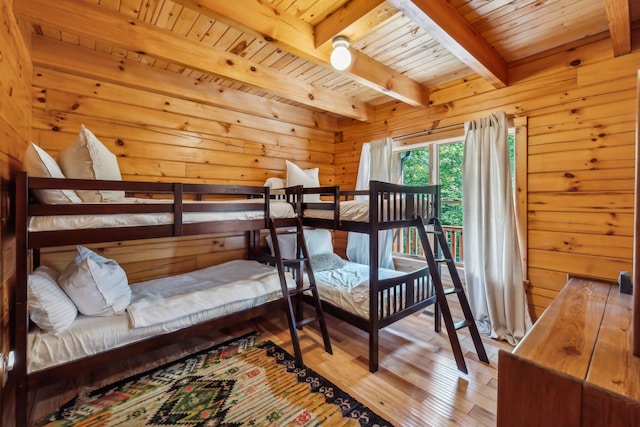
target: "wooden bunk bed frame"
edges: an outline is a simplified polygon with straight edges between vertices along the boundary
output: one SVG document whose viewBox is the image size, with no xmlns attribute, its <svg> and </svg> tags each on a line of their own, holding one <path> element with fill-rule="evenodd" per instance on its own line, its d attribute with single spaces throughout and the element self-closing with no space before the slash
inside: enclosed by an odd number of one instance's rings
<svg viewBox="0 0 640 427">
<path fill-rule="evenodd" d="M 378 350 L 379 340 L 379 331 L 385 327 L 428 306 L 437 302 L 437 296 L 428 266 L 395 278 L 380 280 L 378 274 L 379 268 L 379 231 L 403 228 L 416 228 L 416 217 L 429 218 L 440 217 L 440 186 L 405 186 L 372 180 L 368 190 L 355 191 L 351 190 L 341 191 L 338 186 L 302 189 L 304 194 L 319 194 L 323 199 L 321 203 L 302 203 L 303 221 L 305 226 L 362 233 L 369 235 L 369 318 L 365 319 L 336 306 L 323 301 L 323 310 L 367 332 L 369 336 L 369 369 L 372 373 L 378 370 L 379 360 Z M 344 220 L 340 218 L 340 202 L 352 200 L 356 196 L 368 196 L 368 221 L 358 221 Z M 332 219 L 311 217 L 303 213 L 310 209 L 332 211 L 333 215 Z M 435 312 L 435 329 L 440 332 L 441 326 L 440 306 L 436 303 Z"/>
<path fill-rule="evenodd" d="M 12 339 L 16 353 L 15 373 L 16 383 L 16 417 L 18 425 L 27 425 L 28 392 L 57 380 L 91 372 L 117 358 L 125 358 L 146 353 L 202 333 L 266 314 L 275 310 L 287 310 L 284 298 L 243 311 L 214 319 L 172 332 L 159 335 L 59 365 L 29 373 L 27 369 L 29 318 L 27 300 L 27 284 L 29 271 L 39 264 L 39 248 L 69 245 L 230 232 L 246 232 L 250 256 L 259 253 L 260 231 L 270 227 L 270 187 L 194 184 L 83 180 L 67 179 L 31 178 L 24 172 L 19 172 L 16 177 L 15 211 L 16 231 L 16 276 L 15 309 L 16 317 Z M 36 216 L 88 214 L 117 214 L 121 213 L 173 213 L 173 221 L 169 224 L 73 230 L 29 232 L 29 218 Z M 128 194 L 173 198 L 173 203 L 154 203 L 132 204 L 123 203 L 46 205 L 35 202 L 31 191 L 39 189 L 100 190 L 124 191 Z M 202 222 L 186 224 L 182 220 L 184 213 L 241 210 L 263 210 L 263 217 L 259 219 Z M 199 201 L 207 195 L 255 198 L 255 202 L 237 204 L 232 202 L 218 204 L 182 203 L 190 196 Z M 288 201 L 300 210 L 300 204 L 294 200 L 301 189 L 286 190 Z M 264 254 L 259 255 L 264 262 Z M 294 223 L 300 220 L 296 217 Z"/>
</svg>

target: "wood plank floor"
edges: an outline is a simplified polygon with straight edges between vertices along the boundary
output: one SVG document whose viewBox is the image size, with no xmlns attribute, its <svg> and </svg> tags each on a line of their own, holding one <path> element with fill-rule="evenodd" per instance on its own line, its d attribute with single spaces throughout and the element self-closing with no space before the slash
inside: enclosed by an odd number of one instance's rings
<svg viewBox="0 0 640 427">
<path fill-rule="evenodd" d="M 463 374 L 457 370 L 446 332 L 435 333 L 433 327 L 433 315 L 429 310 L 410 316 L 384 329 L 380 334 L 380 370 L 373 374 L 368 371 L 368 338 L 366 333 L 329 315 L 328 322 L 334 355 L 324 352 L 321 335 L 310 325 L 300 332 L 305 364 L 393 423 L 397 426 L 494 426 L 496 422 L 497 364 L 499 349 L 512 350 L 506 343 L 489 339 L 483 339 L 490 362 L 489 366 L 478 360 L 472 341 L 466 329 L 460 330 L 459 335 L 470 374 Z M 32 393 L 30 397 L 30 418 L 37 420 L 72 398 L 80 391 L 86 391 L 162 364 L 195 351 L 254 330 L 259 331 L 263 339 L 269 339 L 292 353 L 292 347 L 284 313 L 268 319 L 260 318 L 220 331 L 212 331 L 208 337 L 198 337 L 171 348 L 123 361 L 115 361 L 102 372 L 91 377 L 79 377 L 51 385 Z M 451 304 L 455 316 L 460 315 L 455 304 Z"/>
</svg>

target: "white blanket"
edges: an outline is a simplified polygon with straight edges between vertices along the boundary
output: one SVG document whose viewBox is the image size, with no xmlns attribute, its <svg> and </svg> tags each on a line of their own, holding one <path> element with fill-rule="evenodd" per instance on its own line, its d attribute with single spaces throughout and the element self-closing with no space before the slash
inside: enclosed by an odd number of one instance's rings
<svg viewBox="0 0 640 427">
<path fill-rule="evenodd" d="M 85 229 L 169 224 L 173 223 L 173 214 L 169 213 L 134 213 L 132 214 L 109 214 L 99 215 L 89 214 L 30 217 L 28 227 L 30 232 L 75 229 Z M 187 224 L 212 221 L 249 220 L 262 219 L 265 213 L 261 210 L 243 210 L 239 211 L 183 212 L 183 223 Z M 273 200 L 270 203 L 270 214 L 272 218 L 287 218 L 296 217 L 293 207 L 285 201 Z M 171 200 L 132 198 L 125 198 L 121 203 L 139 204 L 144 203 L 172 203 Z M 260 202 L 260 199 L 247 199 L 242 201 L 237 200 L 233 203 L 254 204 Z M 189 202 L 202 204 L 213 203 L 223 203 L 225 202 Z M 104 202 L 105 206 L 110 203 Z"/>
<path fill-rule="evenodd" d="M 136 289 L 139 285 L 133 285 L 134 293 L 133 301 L 127 309 L 130 325 L 135 328 L 144 327 L 170 321 L 218 306 L 236 304 L 243 307 L 248 299 L 253 301 L 281 289 L 278 275 L 276 269 L 261 264 L 238 261 L 232 261 L 218 266 L 214 269 L 203 269 L 188 275 L 176 276 L 171 282 L 171 287 L 167 290 L 166 281 L 161 280 L 145 282 L 144 288 Z M 288 286 L 295 286 L 292 277 L 288 274 Z M 158 285 L 166 289 L 158 289 Z"/>
<path fill-rule="evenodd" d="M 369 317 L 369 266 L 346 261 L 346 266 L 336 269 L 314 272 L 314 276 L 321 299 L 343 309 L 366 319 Z M 386 269 L 378 269 L 379 279 L 384 279 L 401 276 L 405 273 L 399 271 Z"/>
<path fill-rule="evenodd" d="M 339 216 L 342 221 L 369 222 L 369 211 L 370 203 L 369 199 L 357 199 L 353 200 L 341 201 L 339 205 Z M 391 212 L 397 213 L 405 211 L 405 205 L 406 201 L 403 197 L 402 199 L 392 199 L 393 205 L 389 211 L 385 201 L 384 209 L 380 210 L 383 216 L 382 222 L 391 220 L 385 217 Z M 334 219 L 334 210 L 312 209 L 305 209 L 304 216 L 309 218 L 326 219 Z"/>
<path fill-rule="evenodd" d="M 79 316 L 68 329 L 58 334 L 47 333 L 37 328 L 32 328 L 29 333 L 28 372 L 33 372 L 52 366 L 74 360 L 154 336 L 186 328 L 192 325 L 247 309 L 282 298 L 282 294 L 276 269 L 256 261 L 236 260 L 181 275 L 141 282 L 132 285 L 132 310 L 142 309 L 141 301 L 146 301 L 148 311 L 156 313 L 147 317 L 146 313 L 142 313 L 143 320 L 138 320 L 140 312 L 133 314 L 137 326 L 143 321 L 151 323 L 160 316 L 150 305 L 152 300 L 163 306 L 173 319 L 162 323 L 154 323 L 146 327 L 131 327 L 131 315 L 126 313 L 105 317 Z M 164 298 L 177 300 L 186 295 L 185 300 L 189 299 L 189 292 L 204 295 L 208 286 L 217 289 L 217 295 L 203 301 L 211 304 L 210 308 L 187 314 L 189 303 L 184 301 L 180 305 L 184 304 L 181 317 L 176 317 L 177 311 L 173 306 L 165 304 Z M 296 286 L 291 276 L 287 274 L 287 286 L 292 287 Z M 234 296 L 229 298 L 222 295 L 227 291 Z M 264 280 L 259 284 L 255 283 L 260 279 Z M 235 286 L 243 281 L 245 285 Z M 279 313 L 273 315 L 285 315 Z"/>
</svg>

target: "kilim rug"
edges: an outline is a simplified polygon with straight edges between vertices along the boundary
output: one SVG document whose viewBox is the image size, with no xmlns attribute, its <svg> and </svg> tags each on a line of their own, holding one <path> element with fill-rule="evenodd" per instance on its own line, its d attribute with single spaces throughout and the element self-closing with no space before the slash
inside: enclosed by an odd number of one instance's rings
<svg viewBox="0 0 640 427">
<path fill-rule="evenodd" d="M 306 367 L 296 369 L 293 357 L 281 348 L 269 341 L 259 343 L 255 332 L 144 373 L 76 398 L 42 421 L 37 425 L 60 426 L 226 426 L 392 426 L 388 422 L 325 379 Z"/>
</svg>

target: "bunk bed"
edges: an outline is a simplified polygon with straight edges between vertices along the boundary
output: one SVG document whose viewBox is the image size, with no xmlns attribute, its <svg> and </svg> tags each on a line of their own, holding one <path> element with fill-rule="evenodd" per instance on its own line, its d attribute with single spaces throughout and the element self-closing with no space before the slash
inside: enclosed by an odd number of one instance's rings
<svg viewBox="0 0 640 427">
<path fill-rule="evenodd" d="M 357 309 L 353 305 L 335 302 L 344 298 L 339 296 L 331 300 L 327 298 L 335 284 L 324 272 L 316 272 L 316 279 L 325 311 L 367 332 L 369 336 L 369 370 L 374 373 L 378 368 L 378 352 L 379 330 L 436 302 L 437 297 L 429 265 L 410 272 L 401 272 L 379 268 L 379 231 L 403 228 L 415 228 L 419 218 L 438 218 L 440 213 L 439 186 L 405 186 L 370 180 L 369 190 L 359 191 L 345 191 L 336 186 L 330 187 L 304 188 L 302 193 L 316 195 L 311 203 L 303 199 L 302 208 L 303 225 L 311 227 L 365 233 L 369 236 L 368 292 L 368 306 Z M 358 276 L 367 267 L 350 265 L 345 268 L 345 274 Z M 440 331 L 440 306 L 436 304 L 436 331 Z M 362 289 L 362 283 L 357 286 Z"/>
<path fill-rule="evenodd" d="M 119 331 L 128 329 L 135 330 L 134 334 L 112 348 L 104 348 L 79 354 L 64 354 L 62 360 L 55 360 L 55 355 L 66 347 L 61 341 L 67 331 L 47 335 L 30 323 L 29 302 L 29 277 L 39 269 L 41 248 L 78 245 L 79 252 L 84 244 L 229 232 L 246 233 L 249 257 L 260 252 L 261 230 L 270 228 L 270 223 L 276 219 L 286 224 L 302 223 L 295 212 L 301 207 L 295 199 L 300 190 L 286 190 L 284 199 L 274 200 L 268 187 L 66 179 L 29 177 L 26 172 L 18 172 L 16 178 L 15 210 L 16 236 L 16 280 L 15 303 L 16 320 L 13 336 L 16 352 L 15 374 L 17 385 L 17 419 L 25 424 L 28 391 L 60 379 L 95 370 L 115 359 L 146 353 L 206 331 L 222 327 L 284 308 L 283 287 L 296 288 L 296 283 L 292 276 L 253 260 L 234 260 L 249 264 L 224 266 L 213 274 L 209 271 L 199 270 L 200 276 L 189 282 L 179 279 L 185 287 L 202 281 L 204 276 L 225 276 L 230 272 L 253 272 L 246 284 L 240 283 L 236 293 L 243 294 L 255 277 L 269 277 L 257 287 L 261 290 L 249 301 L 231 301 L 221 309 L 210 308 L 204 314 L 194 313 L 156 325 L 142 324 L 142 329 L 131 328 L 132 317 L 113 316 L 109 319 L 80 315 L 69 329 Z M 34 194 L 49 191 L 117 191 L 126 196 L 114 202 L 46 204 L 37 202 Z M 46 357 L 31 357 L 32 346 L 37 344 L 45 348 Z M 203 299 L 219 299 L 222 294 L 218 293 Z M 144 315 L 147 301 L 137 311 Z M 143 296 L 147 290 L 140 283 Z M 243 281 L 236 277 L 232 284 Z"/>
</svg>

